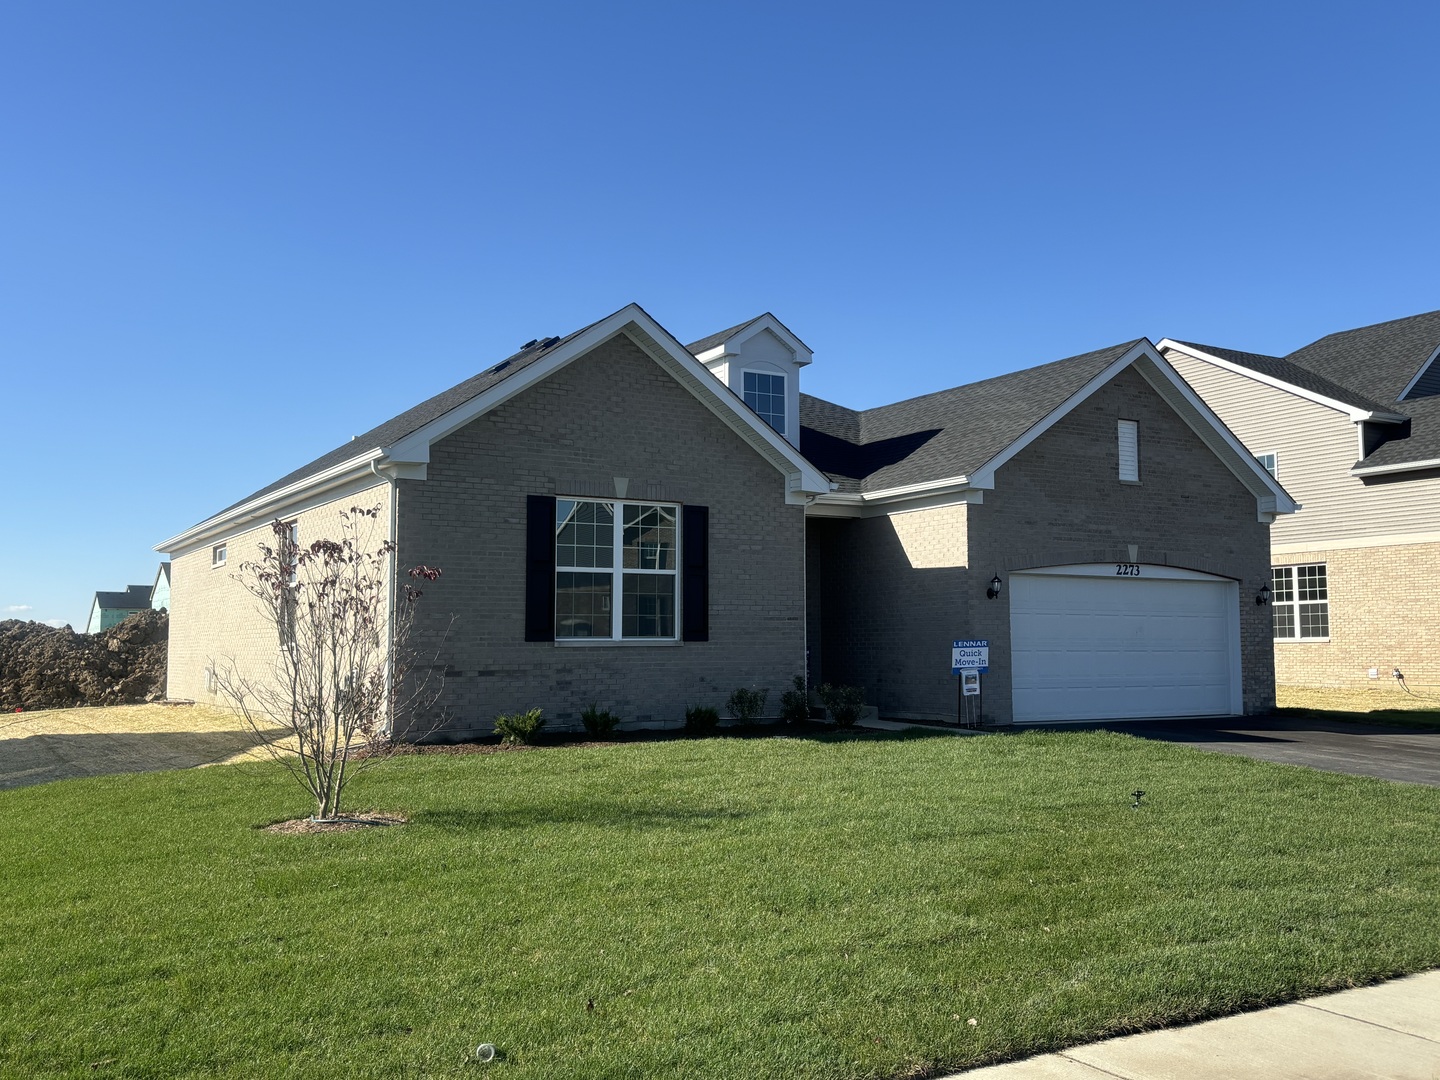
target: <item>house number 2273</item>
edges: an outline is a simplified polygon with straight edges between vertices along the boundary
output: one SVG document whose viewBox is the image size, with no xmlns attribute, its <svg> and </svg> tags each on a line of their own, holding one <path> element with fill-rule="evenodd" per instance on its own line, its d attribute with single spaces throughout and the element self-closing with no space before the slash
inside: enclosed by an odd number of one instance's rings
<svg viewBox="0 0 1440 1080">
<path fill-rule="evenodd" d="M 1129 563 L 1116 563 L 1116 576 L 1140 576 L 1141 569 L 1139 564 Z"/>
</svg>

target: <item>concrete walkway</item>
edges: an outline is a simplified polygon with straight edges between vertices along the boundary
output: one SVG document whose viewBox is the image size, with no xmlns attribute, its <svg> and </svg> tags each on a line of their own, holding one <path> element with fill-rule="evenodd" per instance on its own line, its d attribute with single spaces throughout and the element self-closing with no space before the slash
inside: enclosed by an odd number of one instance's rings
<svg viewBox="0 0 1440 1080">
<path fill-rule="evenodd" d="M 1438 970 L 1377 985 L 1184 1027 L 1116 1038 L 1026 1060 L 953 1074 L 970 1080 L 1274 1080 L 1440 1080 L 1440 974 Z"/>
</svg>

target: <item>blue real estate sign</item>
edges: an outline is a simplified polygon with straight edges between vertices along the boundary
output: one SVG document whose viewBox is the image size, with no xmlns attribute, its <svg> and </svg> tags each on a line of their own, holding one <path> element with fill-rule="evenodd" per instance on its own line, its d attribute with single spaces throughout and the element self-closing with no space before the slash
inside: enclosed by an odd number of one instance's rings
<svg viewBox="0 0 1440 1080">
<path fill-rule="evenodd" d="M 988 639 L 959 639 L 952 642 L 952 675 L 958 675 L 965 669 L 977 670 L 983 674 L 988 673 L 989 649 Z"/>
</svg>

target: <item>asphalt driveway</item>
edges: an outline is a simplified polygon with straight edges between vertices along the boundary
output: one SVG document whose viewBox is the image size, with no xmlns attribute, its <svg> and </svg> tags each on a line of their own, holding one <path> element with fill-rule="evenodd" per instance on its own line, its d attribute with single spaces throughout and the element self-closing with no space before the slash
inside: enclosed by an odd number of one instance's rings
<svg viewBox="0 0 1440 1080">
<path fill-rule="evenodd" d="M 1326 770 L 1440 787 L 1440 733 L 1323 720 L 1270 717 L 1228 717 L 1224 718 L 1124 721 L 1058 725 L 1054 728 L 1102 728 L 1146 738 L 1183 743 L 1201 749 Z"/>
</svg>

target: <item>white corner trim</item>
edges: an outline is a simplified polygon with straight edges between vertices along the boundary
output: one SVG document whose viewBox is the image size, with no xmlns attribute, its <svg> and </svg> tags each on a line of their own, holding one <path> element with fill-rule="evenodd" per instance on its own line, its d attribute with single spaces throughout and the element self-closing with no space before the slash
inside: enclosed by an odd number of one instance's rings
<svg viewBox="0 0 1440 1080">
<path fill-rule="evenodd" d="M 1387 423 L 1400 423 L 1408 418 L 1400 414 L 1362 409 L 1303 388 L 1187 345 L 1165 338 L 1155 347 L 1159 350 L 1172 349 L 1185 355 L 1263 384 L 1289 393 L 1344 414 L 1354 422 L 1367 421 Z"/>
<path fill-rule="evenodd" d="M 1419 368 L 1416 373 L 1399 394 L 1396 402 L 1404 402 L 1409 393 L 1440 355 L 1440 346 L 1437 347 Z"/>
<path fill-rule="evenodd" d="M 1361 477 L 1433 469 L 1440 469 L 1440 458 L 1435 458 L 1387 465 L 1363 467 L 1358 465 L 1350 470 L 1350 474 L 1357 477 Z"/>
</svg>

